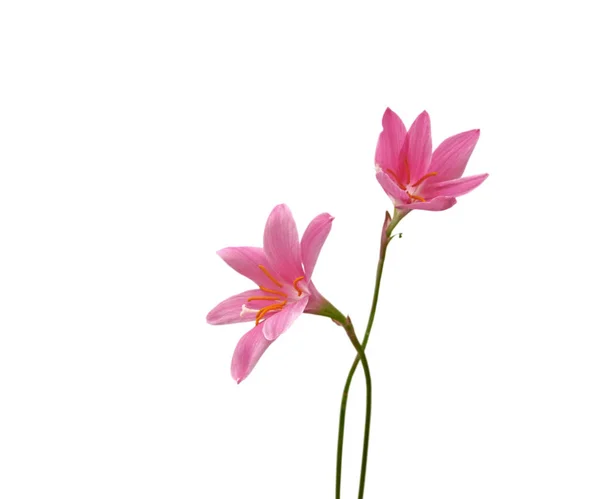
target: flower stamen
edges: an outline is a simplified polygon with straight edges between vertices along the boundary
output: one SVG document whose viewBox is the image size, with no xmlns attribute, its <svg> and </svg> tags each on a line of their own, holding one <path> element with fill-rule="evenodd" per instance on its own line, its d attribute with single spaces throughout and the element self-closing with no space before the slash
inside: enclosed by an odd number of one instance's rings
<svg viewBox="0 0 600 499">
<path fill-rule="evenodd" d="M 266 301 L 278 301 L 282 300 L 278 297 L 268 296 L 256 296 L 248 298 L 247 302 L 254 301 L 261 301 L 259 300 Z"/>
<path fill-rule="evenodd" d="M 258 266 L 263 273 L 275 284 L 279 287 L 281 288 L 284 286 L 279 281 L 274 278 L 264 266 L 259 264 Z"/>
<path fill-rule="evenodd" d="M 396 174 L 390 169 L 386 169 L 386 174 L 387 172 L 390 176 L 391 175 L 398 185 L 402 190 L 406 190 L 406 186 L 401 183 L 398 178 Z"/>
<path fill-rule="evenodd" d="M 418 186 L 428 178 L 437 175 L 437 172 L 431 172 L 426 174 L 417 181 L 416 183 L 412 184 L 412 187 L 416 187 Z"/>
<path fill-rule="evenodd" d="M 287 298 L 287 295 L 283 292 L 278 290 L 274 290 L 261 286 L 259 286 L 260 289 L 265 292 L 269 293 L 276 294 L 285 298 Z"/>
<path fill-rule="evenodd" d="M 426 200 L 422 197 L 411 193 L 408 189 L 407 184 L 409 186 L 413 188 L 417 187 L 428 178 L 437 175 L 437 172 L 432 172 L 428 173 L 423 176 L 415 183 L 411 185 L 410 182 L 410 171 L 407 158 L 404 158 L 404 164 L 406 169 L 407 185 L 403 185 L 400 181 L 397 175 L 390 169 L 386 169 L 386 173 L 388 173 L 395 181 L 398 186 L 409 196 L 410 200 L 414 200 L 424 202 Z"/>
<path fill-rule="evenodd" d="M 273 304 L 262 308 L 258 313 L 256 317 L 255 325 L 258 325 L 260 320 L 264 318 L 264 316 L 270 312 L 280 310 L 284 308 L 284 307 L 287 303 L 287 301 L 283 301 L 283 302 Z"/>
<path fill-rule="evenodd" d="M 300 276 L 293 281 L 293 285 L 297 292 L 298 292 L 298 296 L 301 296 L 303 291 L 298 287 L 298 282 L 304 279 L 305 278 L 304 276 Z"/>
<path fill-rule="evenodd" d="M 409 193 L 407 192 L 410 198 L 418 201 L 425 202 L 425 199 L 423 197 Z"/>
</svg>

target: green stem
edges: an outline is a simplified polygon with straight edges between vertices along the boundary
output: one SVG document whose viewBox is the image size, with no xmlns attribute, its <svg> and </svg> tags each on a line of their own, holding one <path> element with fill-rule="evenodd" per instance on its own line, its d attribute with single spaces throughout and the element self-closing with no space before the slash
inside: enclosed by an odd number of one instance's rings
<svg viewBox="0 0 600 499">
<path fill-rule="evenodd" d="M 369 318 L 361 346 L 362 353 L 365 358 L 363 365 L 365 372 L 365 380 L 368 380 L 366 389 L 367 410 L 365 418 L 365 425 L 363 443 L 363 449 L 358 499 L 362 499 L 364 494 L 364 488 L 366 477 L 366 467 L 367 463 L 372 399 L 370 373 L 365 369 L 366 357 L 364 353 L 374 321 L 378 300 L 387 247 L 391 239 L 391 233 L 406 213 L 395 211 L 393 219 L 389 220 L 387 212 L 381 242 L 380 253 L 376 275 L 375 285 Z M 336 499 L 341 499 L 342 459 L 347 401 L 352 380 L 358 364 L 361 359 L 360 350 L 356 349 L 358 353 L 355 358 L 348 374 L 344 388 L 340 409 L 336 466 Z"/>
<path fill-rule="evenodd" d="M 363 348 L 355 333 L 348 317 L 349 328 L 345 326 L 346 331 L 351 341 L 357 352 L 357 357 L 360 361 L 362 365 L 365 377 L 366 395 L 365 425 L 363 441 L 363 448 L 358 498 L 362 499 L 364 494 L 368 453 L 370 430 L 372 400 L 372 385 L 370 371 L 367 359 Z M 341 478 L 341 467 L 340 469 L 340 480 Z M 347 392 L 346 397 L 347 400 Z"/>
<path fill-rule="evenodd" d="M 357 337 L 352 323 L 350 317 L 346 317 L 330 303 L 326 303 L 328 304 L 319 311 L 318 315 L 329 317 L 344 328 L 349 338 L 357 353 L 357 359 L 361 362 L 365 376 L 367 398 L 366 402 L 365 423 L 365 430 L 363 444 L 363 453 L 361 469 L 361 477 L 359 498 L 362 498 L 365 483 L 368 449 L 371 414 L 371 399 L 372 387 L 370 371 L 366 356 L 359 340 Z M 343 433 L 344 429 L 345 409 L 340 415 L 340 430 L 338 438 L 338 471 L 336 479 L 336 497 L 339 498 L 340 490 L 339 486 L 341 478 L 341 450 L 343 443 Z M 347 390 L 345 390 L 343 403 L 344 407 L 347 396 Z"/>
</svg>

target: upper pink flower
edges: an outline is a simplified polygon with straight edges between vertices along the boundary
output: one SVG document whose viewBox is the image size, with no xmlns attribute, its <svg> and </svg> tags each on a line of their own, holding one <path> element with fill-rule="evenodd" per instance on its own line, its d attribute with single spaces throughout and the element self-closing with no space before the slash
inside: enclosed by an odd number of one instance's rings
<svg viewBox="0 0 600 499">
<path fill-rule="evenodd" d="M 407 131 L 400 117 L 388 108 L 384 113 L 382 121 L 383 128 L 377 144 L 375 159 L 378 181 L 398 209 L 403 210 L 417 209 L 435 211 L 446 210 L 456 204 L 456 197 L 467 193 L 477 187 L 487 178 L 488 174 L 483 174 L 461 178 L 480 134 L 479 130 L 472 130 L 455 135 L 442 142 L 432 154 L 430 119 L 426 111 L 422 112 Z"/>
<path fill-rule="evenodd" d="M 253 321 L 256 325 L 240 339 L 234 352 L 231 368 L 232 377 L 239 383 L 247 377 L 270 344 L 280 335 L 304 312 L 317 312 L 326 302 L 310 281 L 318 256 L 331 228 L 333 217 L 325 213 L 314 218 L 307 228 L 300 243 L 296 225 L 290 210 L 284 203 L 275 207 L 268 218 L 264 232 L 263 248 L 253 247 L 231 247 L 220 250 L 218 254 L 233 269 L 252 280 L 258 287 L 233 296 L 225 300 L 212 309 L 207 316 L 208 323 L 217 325 Z"/>
</svg>

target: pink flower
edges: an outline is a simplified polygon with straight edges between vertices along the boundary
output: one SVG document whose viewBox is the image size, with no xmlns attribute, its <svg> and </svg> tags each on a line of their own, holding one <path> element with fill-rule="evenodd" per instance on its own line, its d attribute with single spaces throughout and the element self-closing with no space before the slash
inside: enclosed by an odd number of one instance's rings
<svg viewBox="0 0 600 499">
<path fill-rule="evenodd" d="M 208 323 L 217 325 L 253 321 L 256 325 L 240 339 L 234 352 L 231 367 L 231 374 L 238 383 L 247 377 L 270 344 L 289 328 L 292 323 L 304 312 L 317 313 L 329 303 L 316 291 L 311 279 L 318 256 L 331 228 L 333 217 L 325 213 L 314 218 L 299 241 L 296 225 L 290 210 L 284 203 L 275 207 L 268 218 L 264 232 L 263 248 L 253 247 L 231 247 L 220 250 L 218 254 L 233 269 L 252 280 L 259 287 L 233 296 L 225 300 L 212 309 L 207 316 Z"/>
<path fill-rule="evenodd" d="M 393 202 L 395 207 L 400 210 L 411 210 L 415 209 L 439 211 L 452 207 L 456 202 L 456 197 L 467 193 L 477 187 L 487 178 L 488 174 L 482 174 L 461 178 L 480 134 L 479 130 L 472 130 L 455 135 L 442 142 L 432 154 L 430 119 L 426 110 L 418 116 L 408 132 L 399 116 L 388 108 L 384 113 L 382 121 L 383 128 L 377 144 L 375 159 L 378 181 Z"/>
</svg>

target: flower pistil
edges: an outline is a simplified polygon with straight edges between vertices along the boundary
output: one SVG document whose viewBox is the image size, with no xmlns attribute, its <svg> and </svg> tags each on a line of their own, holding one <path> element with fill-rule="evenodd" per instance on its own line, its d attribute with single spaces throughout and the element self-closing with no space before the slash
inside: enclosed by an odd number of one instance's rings
<svg viewBox="0 0 600 499">
<path fill-rule="evenodd" d="M 393 178 L 400 189 L 404 191 L 409 197 L 411 201 L 413 200 L 422 202 L 426 201 L 424 197 L 415 194 L 416 188 L 420 186 L 425 180 L 438 174 L 435 172 L 429 172 L 424 175 L 416 182 L 411 184 L 410 177 L 410 170 L 407 158 L 405 158 L 404 163 L 407 180 L 406 185 L 402 183 L 396 174 L 390 169 L 386 169 L 386 173 L 387 173 Z"/>
<path fill-rule="evenodd" d="M 261 320 L 265 318 L 267 314 L 282 310 L 288 302 L 288 294 L 282 290 L 272 289 L 262 286 L 258 287 L 267 294 L 258 296 L 252 296 L 247 299 L 247 302 L 258 301 L 267 301 L 276 302 L 267 305 L 259 309 L 255 309 L 244 305 L 242 308 L 241 315 L 248 313 L 256 313 L 255 325 L 258 325 Z M 262 265 L 258 265 L 259 268 L 276 287 L 284 288 L 284 285 L 270 273 L 266 267 Z M 297 293 L 298 298 L 303 294 L 303 290 L 299 286 L 299 282 L 305 278 L 305 276 L 300 276 L 293 280 L 293 286 Z"/>
</svg>

